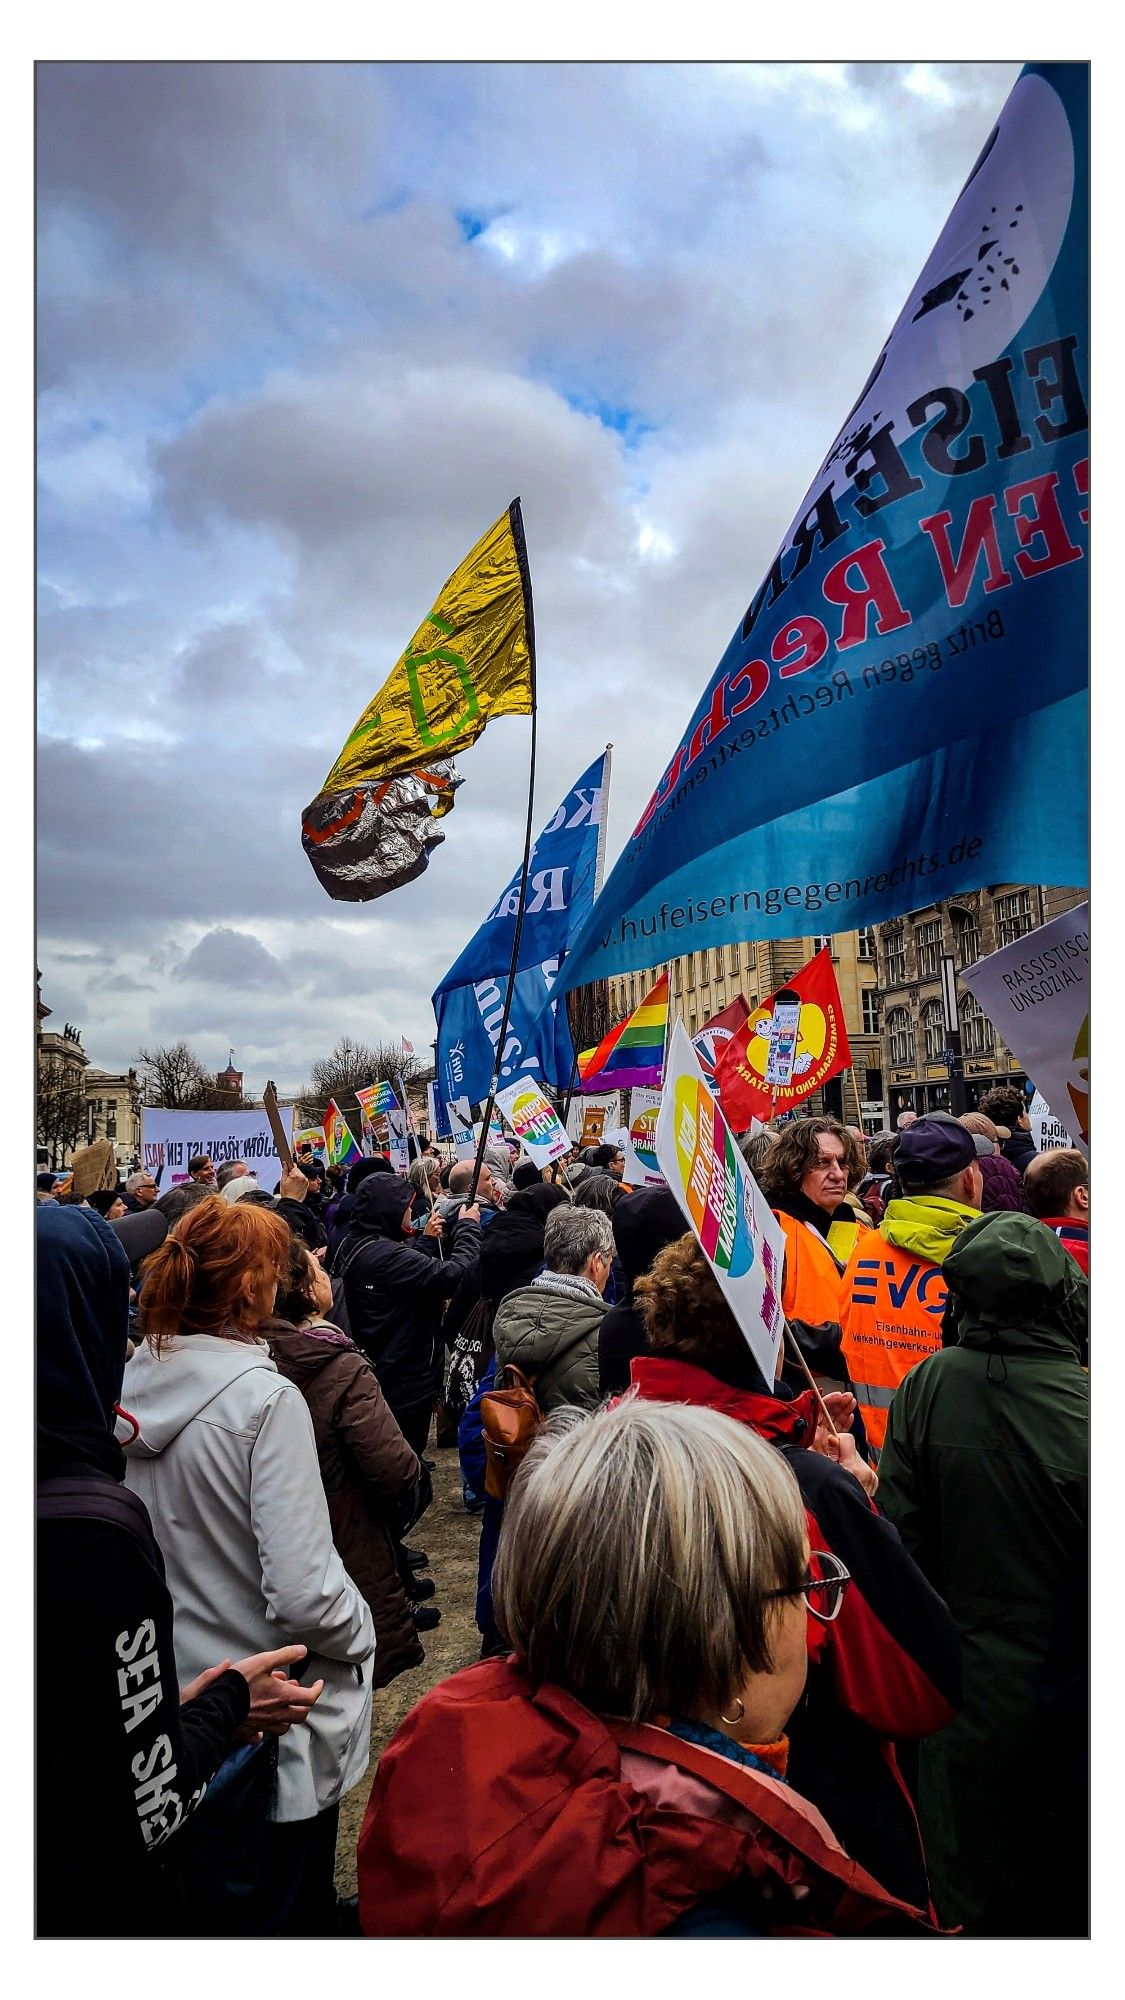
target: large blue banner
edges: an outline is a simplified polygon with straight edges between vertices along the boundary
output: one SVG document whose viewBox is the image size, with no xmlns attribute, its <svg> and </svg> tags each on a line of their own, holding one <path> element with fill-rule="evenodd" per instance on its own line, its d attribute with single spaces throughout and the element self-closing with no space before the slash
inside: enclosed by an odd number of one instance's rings
<svg viewBox="0 0 1125 2000">
<path fill-rule="evenodd" d="M 573 929 L 592 907 L 605 814 L 607 754 L 603 753 L 577 781 L 540 833 L 532 849 L 518 964 L 504 1052 L 497 1047 L 519 908 L 520 868 L 432 996 L 438 1029 L 437 1081 L 446 1103 L 459 1096 L 478 1102 L 487 1097 L 496 1067 L 502 1085 L 524 1074 L 563 1090 L 569 1084 L 574 1054 L 564 1005 L 550 1005 L 554 984 Z"/>
<path fill-rule="evenodd" d="M 591 914 L 573 940 L 559 988 L 660 962 L 711 943 L 864 927 L 985 882 L 1026 881 L 1079 885 L 1087 882 L 1088 70 L 1078 63 L 1030 67 L 1022 73 L 855 405 L 845 420 Z"/>
</svg>

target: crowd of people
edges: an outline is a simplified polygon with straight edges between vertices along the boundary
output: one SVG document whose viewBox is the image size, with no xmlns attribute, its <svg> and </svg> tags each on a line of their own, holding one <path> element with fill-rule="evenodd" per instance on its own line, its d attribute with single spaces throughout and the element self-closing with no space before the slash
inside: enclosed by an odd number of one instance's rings
<svg viewBox="0 0 1125 2000">
<path fill-rule="evenodd" d="M 38 1932 L 74 1936 L 1083 1936 L 1087 1929 L 1088 1162 L 1079 1150 L 1036 1152 L 1019 1092 L 1000 1091 L 964 1117 L 930 1111 L 871 1138 L 827 1115 L 788 1118 L 741 1142 L 783 1238 L 785 1339 L 774 1380 L 765 1380 L 702 1250 L 668 1189 L 627 1187 L 623 1152 L 608 1143 L 541 1170 L 512 1143 L 488 1143 L 478 1166 L 420 1145 L 406 1175 L 376 1154 L 341 1172 L 305 1156 L 268 1193 L 245 1163 L 196 1158 L 167 1193 L 143 1171 L 119 1186 L 111 1147 L 81 1148 L 66 1175 L 37 1177 L 38 1774 L 43 1797 L 94 1799 L 97 1842 L 59 1842 L 39 1812 Z M 373 1705 L 393 1679 L 421 1667 L 446 1586 L 417 1542 L 440 1445 L 459 1453 L 459 1505 L 479 1536 L 475 1610 L 481 1658 L 423 1693 L 380 1756 L 357 1848 L 358 1900 L 335 1892 L 340 1802 L 368 1771 Z M 83 1633 L 87 1710 L 78 1740 L 55 1727 L 77 1629 Z"/>
</svg>

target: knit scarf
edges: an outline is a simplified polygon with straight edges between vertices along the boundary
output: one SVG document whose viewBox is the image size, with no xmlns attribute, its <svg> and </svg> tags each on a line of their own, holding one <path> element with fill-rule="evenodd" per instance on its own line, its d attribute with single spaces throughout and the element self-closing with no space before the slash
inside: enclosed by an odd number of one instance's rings
<svg viewBox="0 0 1125 2000">
<path fill-rule="evenodd" d="M 769 1745 L 744 1745 L 717 1730 L 696 1721 L 674 1718 L 665 1724 L 670 1734 L 710 1750 L 786 1784 L 789 1741 L 785 1735 Z"/>
</svg>

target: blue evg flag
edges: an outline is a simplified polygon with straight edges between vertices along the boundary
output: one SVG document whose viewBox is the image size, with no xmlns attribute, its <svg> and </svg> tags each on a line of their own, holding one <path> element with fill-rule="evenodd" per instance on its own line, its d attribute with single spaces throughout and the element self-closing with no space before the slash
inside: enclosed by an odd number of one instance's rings
<svg viewBox="0 0 1125 2000">
<path fill-rule="evenodd" d="M 521 874 L 519 869 L 432 996 L 438 1028 L 437 1085 L 445 1103 L 462 1096 L 478 1102 L 488 1096 L 494 1070 L 504 1084 L 525 1073 L 560 1089 L 569 1083 L 574 1054 L 564 1005 L 551 1005 L 552 990 L 573 930 L 589 912 L 594 896 L 606 811 L 607 751 L 580 777 L 539 834 L 532 849 L 518 964 L 503 1058 L 498 1061 L 499 1033 L 511 962 Z"/>
<path fill-rule="evenodd" d="M 1082 62 L 1028 66 L 1020 75 L 861 393 L 843 423 L 589 917 L 573 937 L 559 990 L 727 941 L 865 927 L 986 882 L 1026 881 L 1075 886 L 1087 883 L 1088 475 L 1088 69 Z"/>
</svg>

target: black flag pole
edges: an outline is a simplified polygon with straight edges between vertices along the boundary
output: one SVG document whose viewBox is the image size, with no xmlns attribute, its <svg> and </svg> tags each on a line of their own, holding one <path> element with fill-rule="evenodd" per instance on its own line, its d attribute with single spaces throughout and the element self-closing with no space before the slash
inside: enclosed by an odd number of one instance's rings
<svg viewBox="0 0 1125 2000">
<path fill-rule="evenodd" d="M 475 1201 L 496 1093 L 500 1079 L 517 968 L 525 908 L 527 883 L 532 844 L 537 735 L 536 659 L 532 591 L 520 501 L 518 495 L 510 505 L 509 516 L 522 584 L 529 656 L 529 676 L 532 698 L 530 759 L 526 824 L 519 893 L 510 966 L 493 1071 L 488 1098 L 482 1109 L 482 1126 L 468 1197 L 469 1204 Z"/>
<path fill-rule="evenodd" d="M 613 744 L 611 740 L 606 746 L 604 772 L 604 794 L 595 865 L 593 896 L 595 901 L 601 890 L 604 870 L 606 828 L 608 820 L 608 799 L 612 770 Z M 577 1083 L 579 1053 L 575 1050 L 561 1115 L 563 1125 L 566 1126 Z"/>
</svg>

